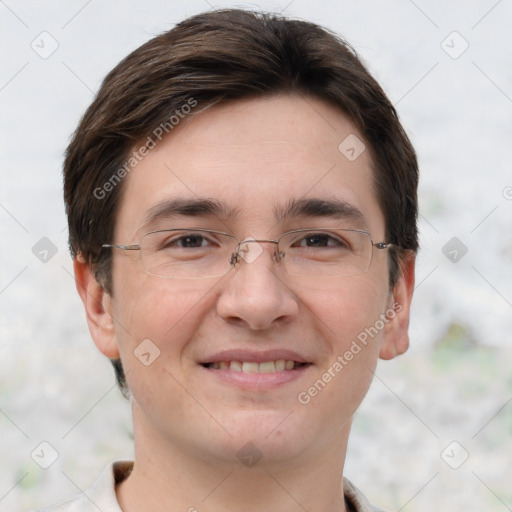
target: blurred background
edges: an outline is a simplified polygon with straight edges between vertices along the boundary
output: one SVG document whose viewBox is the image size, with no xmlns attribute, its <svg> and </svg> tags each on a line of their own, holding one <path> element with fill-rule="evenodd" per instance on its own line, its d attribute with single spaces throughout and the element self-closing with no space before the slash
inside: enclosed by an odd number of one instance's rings
<svg viewBox="0 0 512 512">
<path fill-rule="evenodd" d="M 399 359 L 380 363 L 371 389 L 355 419 L 345 473 L 375 503 L 388 511 L 479 510 L 502 512 L 512 509 L 512 347 L 512 60 L 512 1 L 363 0 L 359 1 L 287 0 L 270 2 L 90 0 L 46 1 L 0 0 L 1 66 L 0 91 L 1 161 L 0 218 L 2 244 L 0 278 L 0 511 L 26 511 L 60 500 L 87 488 L 110 460 L 133 456 L 129 407 L 116 388 L 110 364 L 94 349 L 72 277 L 72 265 L 67 246 L 67 227 L 63 205 L 61 168 L 63 153 L 72 133 L 107 72 L 134 48 L 188 16 L 219 6 L 270 10 L 318 23 L 339 33 L 351 43 L 388 94 L 418 152 L 420 167 L 421 247 L 411 325 L 411 350 Z"/>
</svg>

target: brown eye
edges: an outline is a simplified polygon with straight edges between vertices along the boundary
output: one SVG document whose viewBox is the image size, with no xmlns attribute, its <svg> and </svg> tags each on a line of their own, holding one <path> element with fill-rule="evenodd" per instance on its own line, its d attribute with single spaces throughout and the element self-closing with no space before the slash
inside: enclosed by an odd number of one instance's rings
<svg viewBox="0 0 512 512">
<path fill-rule="evenodd" d="M 203 247 L 208 244 L 208 240 L 204 236 L 196 234 L 192 234 L 190 235 L 186 235 L 166 240 L 163 245 L 164 248 L 172 247 L 185 248 L 194 248 Z"/>
<path fill-rule="evenodd" d="M 349 248 L 349 244 L 344 240 L 340 238 L 327 233 L 312 233 L 303 237 L 292 245 L 292 247 L 308 247 L 312 248 L 335 247 L 341 248 L 345 247 Z"/>
</svg>

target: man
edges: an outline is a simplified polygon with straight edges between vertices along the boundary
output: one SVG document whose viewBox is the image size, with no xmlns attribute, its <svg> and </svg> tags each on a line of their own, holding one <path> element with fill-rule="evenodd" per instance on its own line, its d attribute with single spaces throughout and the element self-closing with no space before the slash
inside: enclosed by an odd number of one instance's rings
<svg viewBox="0 0 512 512">
<path fill-rule="evenodd" d="M 346 43 L 314 24 L 239 10 L 223 10 L 194 16 L 137 49 L 109 74 L 74 135 L 64 162 L 65 194 L 77 288 L 84 304 L 91 334 L 98 349 L 112 360 L 120 387 L 132 403 L 136 460 L 112 463 L 85 496 L 76 497 L 48 511 L 227 511 L 375 511 L 375 507 L 342 475 L 352 417 L 369 388 L 378 358 L 389 359 L 406 351 L 417 242 L 417 165 L 415 153 L 388 99 Z"/>
</svg>

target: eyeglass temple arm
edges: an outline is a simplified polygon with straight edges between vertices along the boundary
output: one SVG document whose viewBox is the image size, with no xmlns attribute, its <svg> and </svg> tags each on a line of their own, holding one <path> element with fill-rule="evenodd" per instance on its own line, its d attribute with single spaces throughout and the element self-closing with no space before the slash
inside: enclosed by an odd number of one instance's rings
<svg viewBox="0 0 512 512">
<path fill-rule="evenodd" d="M 102 244 L 102 248 L 113 248 L 123 250 L 140 250 L 140 245 L 122 245 L 106 244 Z"/>
</svg>

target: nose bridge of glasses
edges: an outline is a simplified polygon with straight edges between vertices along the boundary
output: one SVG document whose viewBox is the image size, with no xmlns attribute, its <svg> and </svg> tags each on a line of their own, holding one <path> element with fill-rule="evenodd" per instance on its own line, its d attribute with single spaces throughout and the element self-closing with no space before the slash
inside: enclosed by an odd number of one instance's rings
<svg viewBox="0 0 512 512">
<path fill-rule="evenodd" d="M 244 259 L 248 263 L 254 262 L 264 251 L 263 243 L 275 244 L 277 249 L 278 244 L 278 240 L 272 239 L 256 239 L 252 237 L 249 237 L 238 243 L 236 250 L 233 254 L 230 261 L 233 264 L 240 260 L 240 258 Z M 278 262 L 282 255 L 275 249 L 272 254 L 274 261 Z"/>
</svg>

